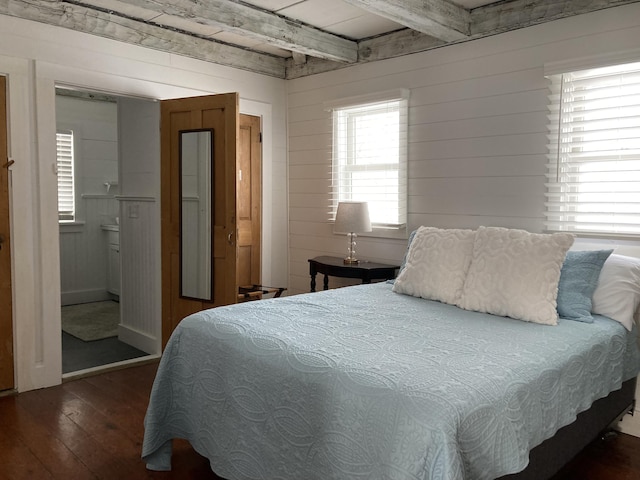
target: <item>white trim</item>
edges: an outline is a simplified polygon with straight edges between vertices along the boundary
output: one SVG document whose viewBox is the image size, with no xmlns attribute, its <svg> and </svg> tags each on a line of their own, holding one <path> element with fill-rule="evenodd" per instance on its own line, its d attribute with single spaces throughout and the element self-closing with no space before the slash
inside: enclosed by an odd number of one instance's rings
<svg viewBox="0 0 640 480">
<path fill-rule="evenodd" d="M 138 196 L 122 196 L 118 195 L 114 198 L 119 201 L 150 202 L 156 202 L 156 198 L 154 197 Z"/>
<path fill-rule="evenodd" d="M 80 195 L 82 199 L 112 199 L 116 198 L 115 195 L 103 194 L 82 194 Z M 112 183 L 112 185 L 117 185 L 114 183 Z"/>
<path fill-rule="evenodd" d="M 556 62 L 551 62 L 544 64 L 544 76 L 547 77 L 554 75 L 575 71 L 608 66 L 628 63 L 632 63 L 640 61 L 640 49 L 632 49 L 619 52 L 574 58 Z"/>
<path fill-rule="evenodd" d="M 63 381 L 67 381 L 79 379 L 91 375 L 93 375 L 97 372 L 103 373 L 115 370 L 128 366 L 134 366 L 148 364 L 162 357 L 160 354 L 154 354 L 108 364 L 67 373 L 63 374 L 62 377 Z"/>
<path fill-rule="evenodd" d="M 83 232 L 87 222 L 81 221 L 75 221 L 73 222 L 59 222 L 59 233 L 61 234 L 74 233 L 78 233 Z"/>
<path fill-rule="evenodd" d="M 34 261 L 35 240 L 33 233 L 33 200 L 35 180 L 32 169 L 34 152 L 32 143 L 24 136 L 24 132 L 33 130 L 29 112 L 25 107 L 25 102 L 33 88 L 30 72 L 30 63 L 24 59 L 0 55 L 0 72 L 7 77 L 8 157 L 16 161 L 9 170 L 11 181 L 9 186 L 10 192 L 9 206 L 10 210 L 11 268 L 14 369 L 14 387 L 16 391 L 47 386 L 48 377 L 41 369 L 34 365 L 36 316 L 40 314 L 36 304 L 41 284 Z M 31 321 L 21 321 L 26 318 Z"/>
<path fill-rule="evenodd" d="M 147 333 L 141 332 L 123 324 L 119 324 L 118 327 L 118 339 L 121 341 L 147 353 L 153 352 L 157 351 L 157 345 L 159 339 Z"/>
<path fill-rule="evenodd" d="M 396 89 L 373 93 L 331 100 L 323 102 L 323 107 L 325 111 L 331 111 L 338 108 L 343 108 L 366 104 L 372 104 L 386 102 L 396 100 L 408 100 L 410 95 L 410 89 L 401 88 L 400 89 Z"/>
<path fill-rule="evenodd" d="M 106 301 L 111 299 L 111 297 L 106 289 L 100 288 L 101 289 L 80 290 L 61 293 L 61 304 L 62 306 L 94 302 Z"/>
</svg>

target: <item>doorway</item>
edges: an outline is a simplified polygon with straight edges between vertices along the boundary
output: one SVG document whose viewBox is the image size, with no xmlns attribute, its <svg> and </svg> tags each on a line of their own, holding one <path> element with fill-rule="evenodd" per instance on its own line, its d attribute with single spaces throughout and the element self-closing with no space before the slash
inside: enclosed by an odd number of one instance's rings
<svg viewBox="0 0 640 480">
<path fill-rule="evenodd" d="M 62 330 L 62 369 L 63 375 L 142 357 L 148 354 L 123 340 L 119 336 L 121 322 L 120 259 L 119 153 L 118 134 L 118 98 L 111 95 L 56 87 L 57 166 L 58 170 L 58 206 L 60 241 L 61 308 Z"/>
</svg>

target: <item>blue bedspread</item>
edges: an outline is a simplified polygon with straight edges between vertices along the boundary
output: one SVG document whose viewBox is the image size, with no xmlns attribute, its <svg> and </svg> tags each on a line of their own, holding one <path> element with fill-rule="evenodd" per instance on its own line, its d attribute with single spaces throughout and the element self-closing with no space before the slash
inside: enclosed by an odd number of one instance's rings
<svg viewBox="0 0 640 480">
<path fill-rule="evenodd" d="M 181 322 L 168 343 L 156 377 L 145 422 L 143 457 L 151 469 L 170 469 L 171 438 L 187 438 L 197 451 L 208 458 L 215 473 L 227 479 L 305 480 L 386 479 L 490 479 L 521 470 L 527 466 L 529 450 L 575 419 L 576 415 L 638 373 L 640 363 L 634 338 L 619 323 L 600 316 L 591 324 L 561 320 L 558 326 L 544 326 L 460 309 L 453 306 L 393 293 L 389 284 L 380 283 L 217 308 L 189 316 Z"/>
</svg>

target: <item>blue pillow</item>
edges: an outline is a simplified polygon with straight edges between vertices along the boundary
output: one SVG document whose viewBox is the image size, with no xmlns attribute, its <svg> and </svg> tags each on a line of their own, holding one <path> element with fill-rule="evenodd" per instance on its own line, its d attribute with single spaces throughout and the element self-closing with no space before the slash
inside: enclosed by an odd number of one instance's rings
<svg viewBox="0 0 640 480">
<path fill-rule="evenodd" d="M 558 286 L 557 309 L 559 317 L 588 323 L 593 323 L 593 318 L 591 313 L 592 303 L 592 296 L 597 286 L 601 269 L 613 250 L 599 250 L 595 251 L 568 251 L 562 267 Z"/>
<path fill-rule="evenodd" d="M 399 275 L 405 267 L 406 265 L 408 252 L 412 242 L 417 232 L 417 229 L 411 232 L 409 237 L 408 240 L 407 246 L 398 274 Z"/>
<path fill-rule="evenodd" d="M 415 236 L 417 229 L 411 232 L 409 237 L 408 240 L 407 249 L 406 247 L 405 253 L 396 277 L 397 278 L 405 267 L 406 265 L 408 251 L 412 241 Z M 395 279 L 390 279 L 392 280 L 387 280 L 386 284 L 387 283 L 389 284 L 393 284 L 395 283 Z"/>
</svg>

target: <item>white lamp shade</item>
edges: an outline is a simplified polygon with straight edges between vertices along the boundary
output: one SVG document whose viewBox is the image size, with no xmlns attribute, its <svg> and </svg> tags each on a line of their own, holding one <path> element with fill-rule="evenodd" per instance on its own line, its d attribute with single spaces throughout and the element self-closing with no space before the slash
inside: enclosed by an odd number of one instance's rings
<svg viewBox="0 0 640 480">
<path fill-rule="evenodd" d="M 354 233 L 371 232 L 372 230 L 367 202 L 357 202 L 351 201 L 349 202 L 339 202 L 334 225 L 334 233 Z"/>
</svg>

